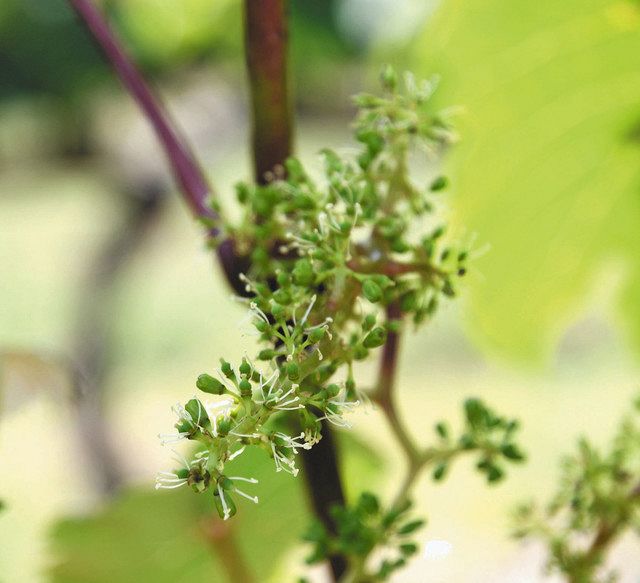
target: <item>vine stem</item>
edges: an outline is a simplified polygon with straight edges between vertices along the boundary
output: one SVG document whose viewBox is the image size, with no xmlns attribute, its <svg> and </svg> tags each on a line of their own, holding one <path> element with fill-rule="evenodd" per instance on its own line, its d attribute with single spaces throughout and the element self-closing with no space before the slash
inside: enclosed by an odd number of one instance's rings
<svg viewBox="0 0 640 583">
<path fill-rule="evenodd" d="M 291 154 L 293 129 L 292 99 L 288 79 L 288 29 L 287 22 L 288 0 L 245 0 L 244 5 L 245 40 L 246 60 L 252 108 L 252 150 L 255 180 L 263 184 L 282 172 L 284 163 Z M 345 499 L 334 436 L 327 422 L 323 421 L 322 432 L 323 438 L 311 449 L 302 453 L 304 473 L 314 513 L 329 532 L 336 534 L 336 527 L 329 509 L 335 505 L 344 505 Z M 346 571 L 347 563 L 345 557 L 335 554 L 328 558 L 333 578 L 337 582 Z"/>
<path fill-rule="evenodd" d="M 245 16 L 248 70 L 251 88 L 253 119 L 253 153 L 256 178 L 259 182 L 266 181 L 269 172 L 277 171 L 290 153 L 292 129 L 290 96 L 287 78 L 287 36 L 285 0 L 245 0 Z M 192 213 L 207 224 L 211 238 L 221 235 L 217 225 L 218 215 L 208 204 L 214 194 L 195 156 L 169 116 L 107 22 L 101 11 L 89 0 L 68 0 L 127 90 L 133 97 L 152 126 L 164 150 L 176 180 Z M 335 445 L 331 438 L 321 440 L 314 449 L 314 455 L 303 456 L 313 506 L 330 532 L 336 532 L 328 510 L 332 504 L 345 504 Z M 237 256 L 233 239 L 227 238 L 217 246 L 218 258 L 229 284 L 240 295 L 247 294 L 238 276 L 249 268 L 247 258 Z M 340 578 L 345 569 L 344 557 L 332 557 L 331 566 L 335 581 Z M 330 430 L 325 425 L 325 435 Z"/>
<path fill-rule="evenodd" d="M 252 148 L 255 178 L 258 183 L 264 184 L 291 154 L 293 129 L 293 120 L 288 79 L 288 54 L 287 0 L 245 0 L 245 53 L 251 93 L 252 113 Z"/>
<path fill-rule="evenodd" d="M 164 150 L 173 174 L 190 209 L 197 218 L 205 220 L 209 228 L 209 236 L 213 238 L 220 235 L 220 230 L 217 225 L 218 215 L 209 205 L 210 199 L 214 197 L 214 193 L 193 152 L 131 58 L 124 49 L 121 42 L 108 23 L 102 12 L 93 4 L 92 0 L 67 0 L 110 64 L 126 89 L 134 99 L 153 128 Z M 226 239 L 217 246 L 218 258 L 229 283 L 236 292 L 243 295 L 245 290 L 237 276 L 246 268 L 246 261 L 236 256 L 233 239 Z"/>
<path fill-rule="evenodd" d="M 600 562 L 602 557 L 607 550 L 621 534 L 626 524 L 627 518 L 623 518 L 616 521 L 612 524 L 603 520 L 597 530 L 594 538 L 590 545 L 585 552 L 582 559 L 584 563 L 591 568 L 596 567 Z M 640 481 L 632 489 L 629 494 L 628 498 L 632 501 L 640 498 Z M 584 583 L 581 577 L 583 575 L 569 574 L 569 583 Z"/>
<path fill-rule="evenodd" d="M 400 307 L 397 303 L 392 303 L 387 307 L 386 312 L 387 323 L 392 325 L 383 348 L 379 369 L 378 384 L 371 396 L 372 400 L 378 404 L 405 456 L 407 465 L 405 475 L 391 505 L 395 507 L 405 500 L 424 466 L 434 460 L 438 456 L 456 456 L 456 449 L 449 452 L 428 448 L 423 450 L 418 446 L 402 421 L 395 402 L 395 384 L 397 372 L 401 332 L 392 329 L 396 327 L 402 328 L 402 313 Z"/>
<path fill-rule="evenodd" d="M 140 71 L 125 51 L 100 10 L 89 0 L 68 0 L 70 4 L 109 62 L 126 89 L 132 96 L 152 126 L 164 150 L 175 178 L 190 209 L 197 218 L 205 220 L 209 228 L 208 237 L 215 238 L 221 233 L 216 223 L 219 217 L 209 204 L 213 192 L 203 172 L 185 139 L 181 136 L 172 120 L 153 93 Z M 208 527 L 206 533 L 218 555 L 232 583 L 251 583 L 253 579 L 227 525 L 223 531 L 219 530 L 221 523 L 215 519 Z M 246 262 L 236 256 L 233 239 L 225 239 L 217 248 L 218 258 L 229 284 L 240 294 L 244 294 L 244 287 L 237 276 L 246 268 Z"/>
</svg>

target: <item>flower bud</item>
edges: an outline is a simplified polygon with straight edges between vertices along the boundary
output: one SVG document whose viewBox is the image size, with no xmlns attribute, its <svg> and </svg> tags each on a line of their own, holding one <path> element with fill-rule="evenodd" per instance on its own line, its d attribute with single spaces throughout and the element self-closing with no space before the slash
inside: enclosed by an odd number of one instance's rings
<svg viewBox="0 0 640 583">
<path fill-rule="evenodd" d="M 365 337 L 362 343 L 364 347 L 369 349 L 374 348 L 381 346 L 385 343 L 387 335 L 386 330 L 381 327 L 376 327 Z"/>
<path fill-rule="evenodd" d="M 511 460 L 516 461 L 520 461 L 524 460 L 524 455 L 515 444 L 510 443 L 504 444 L 501 448 L 501 452 L 504 457 Z"/>
<path fill-rule="evenodd" d="M 315 344 L 316 343 L 321 341 L 325 334 L 325 328 L 323 327 L 318 327 L 320 328 L 316 328 L 310 332 L 308 337 L 310 342 Z"/>
<path fill-rule="evenodd" d="M 217 431 L 220 436 L 226 436 L 232 428 L 232 422 L 230 418 L 226 417 L 220 417 L 217 422 Z"/>
<path fill-rule="evenodd" d="M 206 393 L 220 395 L 225 392 L 225 386 L 221 382 L 210 375 L 205 373 L 199 375 L 196 382 L 196 387 L 200 390 Z"/>
<path fill-rule="evenodd" d="M 308 287 L 313 283 L 315 276 L 311 262 L 307 259 L 299 259 L 296 263 L 292 273 L 294 281 L 297 285 Z"/>
<path fill-rule="evenodd" d="M 378 284 L 372 279 L 366 279 L 362 286 L 363 293 L 367 300 L 373 303 L 379 302 L 382 298 L 382 290 Z"/>
<path fill-rule="evenodd" d="M 445 463 L 440 463 L 435 469 L 433 473 L 433 479 L 436 481 L 441 481 L 446 475 L 448 469 L 448 465 Z"/>
<path fill-rule="evenodd" d="M 240 381 L 238 388 L 239 386 L 240 393 L 242 397 L 250 397 L 252 394 L 252 386 L 250 382 L 245 378 Z"/>
<path fill-rule="evenodd" d="M 249 364 L 245 358 L 243 358 L 241 364 L 239 368 L 239 371 L 241 374 L 248 375 L 250 374 L 252 369 L 250 364 Z"/>
<path fill-rule="evenodd" d="M 291 303 L 291 297 L 289 293 L 282 289 L 278 289 L 273 295 L 274 300 L 280 304 L 287 305 Z"/>
<path fill-rule="evenodd" d="M 439 176 L 435 179 L 434 179 L 430 186 L 430 191 L 435 192 L 440 191 L 446 188 L 448 184 L 448 179 L 444 176 Z"/>
<path fill-rule="evenodd" d="M 282 288 L 286 288 L 290 286 L 291 284 L 291 277 L 288 273 L 284 272 L 279 272 L 276 278 L 278 285 Z"/>
<path fill-rule="evenodd" d="M 224 498 L 224 504 L 217 490 L 218 489 L 214 489 L 214 501 L 216 509 L 220 518 L 226 519 L 235 515 L 237 511 L 235 504 L 229 493 L 225 491 L 223 494 Z M 227 509 L 227 514 L 225 517 L 225 504 Z"/>
<path fill-rule="evenodd" d="M 284 317 L 285 312 L 285 308 L 280 304 L 274 302 L 272 305 L 271 310 L 272 315 L 273 315 L 276 320 L 281 319 Z"/>
<path fill-rule="evenodd" d="M 264 349 L 259 352 L 258 357 L 259 360 L 266 361 L 272 360 L 276 355 L 276 352 L 272 349 Z"/>
<path fill-rule="evenodd" d="M 337 384 L 333 383 L 329 385 L 328 385 L 325 390 L 330 398 L 337 396 L 340 391 L 340 386 Z"/>
<path fill-rule="evenodd" d="M 364 319 L 362 325 L 363 331 L 367 331 L 371 330 L 374 326 L 376 322 L 376 315 L 374 314 L 368 314 Z"/>
<path fill-rule="evenodd" d="M 287 366 L 286 370 L 288 378 L 293 381 L 297 381 L 300 377 L 300 373 L 299 366 L 296 362 L 290 362 Z"/>
<path fill-rule="evenodd" d="M 385 65 L 381 72 L 380 77 L 381 83 L 384 89 L 391 91 L 395 91 L 397 87 L 398 81 L 398 76 L 394 68 L 390 65 Z"/>
<path fill-rule="evenodd" d="M 230 363 L 227 361 L 221 358 L 220 360 L 221 364 L 221 371 L 225 377 L 229 378 L 230 379 L 235 379 L 235 373 Z"/>
</svg>

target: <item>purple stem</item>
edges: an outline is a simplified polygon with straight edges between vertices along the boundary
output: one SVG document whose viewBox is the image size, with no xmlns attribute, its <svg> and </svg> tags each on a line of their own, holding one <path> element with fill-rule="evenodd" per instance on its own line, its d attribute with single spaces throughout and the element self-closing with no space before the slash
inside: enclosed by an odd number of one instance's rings
<svg viewBox="0 0 640 583">
<path fill-rule="evenodd" d="M 216 214 L 207 206 L 207 200 L 211 193 L 211 189 L 191 150 L 177 131 L 138 69 L 121 47 L 120 43 L 99 9 L 94 6 L 91 0 L 68 0 L 83 21 L 124 85 L 138 103 L 153 127 L 162 145 L 169 160 L 176 179 L 179 184 L 192 211 L 197 217 L 216 218 Z"/>
<path fill-rule="evenodd" d="M 217 219 L 218 215 L 207 203 L 213 192 L 204 174 L 193 153 L 169 116 L 153 93 L 139 70 L 121 47 L 120 42 L 111 28 L 100 10 L 96 8 L 91 0 L 68 0 L 71 5 L 95 40 L 127 90 L 135 99 L 154 129 L 164 149 L 176 180 L 193 214 L 198 218 Z M 238 278 L 239 273 L 248 268 L 248 259 L 236 256 L 233 239 L 226 239 L 218 247 L 217 253 L 226 278 L 235 291 L 241 295 L 247 294 Z M 209 231 L 210 237 L 216 237 L 220 231 L 218 227 L 212 226 Z"/>
</svg>

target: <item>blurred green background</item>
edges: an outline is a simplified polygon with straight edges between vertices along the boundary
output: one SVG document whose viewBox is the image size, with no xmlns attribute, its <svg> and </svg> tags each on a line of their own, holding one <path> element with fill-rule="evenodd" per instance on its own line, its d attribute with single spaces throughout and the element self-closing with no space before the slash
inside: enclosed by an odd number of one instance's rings
<svg viewBox="0 0 640 583">
<path fill-rule="evenodd" d="M 439 558 L 430 544 L 396 580 L 403 582 L 542 582 L 543 552 L 508 539 L 508 510 L 518 500 L 549 495 L 561 456 L 581 433 L 605 444 L 638 387 L 640 336 L 640 3 L 632 0 L 328 0 L 291 0 L 292 74 L 298 112 L 297 149 L 307 163 L 317 165 L 316 151 L 325 146 L 349 148 L 350 94 L 374 87 L 379 66 L 386 61 L 424 76 L 440 75 L 439 105 L 456 107 L 460 141 L 444 161 L 453 186 L 446 196 L 456 236 L 473 241 L 477 254 L 462 299 L 445 307 L 429 328 L 407 337 L 401 363 L 402 410 L 418 438 L 429 439 L 435 420 L 457 417 L 461 399 L 474 394 L 522 420 L 529 463 L 497 488 L 488 488 L 462 463 L 444 485 L 433 486 L 426 477 L 416 488 L 417 505 L 430 517 L 421 542 L 448 540 L 451 552 Z M 207 504 L 184 490 L 160 495 L 152 489 L 154 474 L 169 463 L 155 436 L 172 424 L 170 405 L 194 391 L 192 380 L 222 357 L 237 357 L 252 346 L 237 325 L 244 313 L 230 298 L 193 222 L 172 187 L 152 133 L 79 26 L 63 0 L 2 0 L 0 7 L 0 501 L 0 581 L 68 583 L 226 581 L 198 528 Z M 232 183 L 249 175 L 240 0 L 110 0 L 102 5 L 194 144 L 223 201 L 231 202 Z M 301 482 L 281 478 L 256 457 L 262 492 L 259 507 L 241 509 L 237 535 L 252 565 L 263 565 L 259 581 L 287 582 L 300 573 L 304 550 L 296 542 L 308 519 Z M 371 487 L 390 493 L 401 461 L 380 414 L 371 409 L 356 415 L 354 432 L 341 438 L 349 492 Z M 639 581 L 638 541 L 623 540 L 611 557 L 626 582 Z"/>
</svg>

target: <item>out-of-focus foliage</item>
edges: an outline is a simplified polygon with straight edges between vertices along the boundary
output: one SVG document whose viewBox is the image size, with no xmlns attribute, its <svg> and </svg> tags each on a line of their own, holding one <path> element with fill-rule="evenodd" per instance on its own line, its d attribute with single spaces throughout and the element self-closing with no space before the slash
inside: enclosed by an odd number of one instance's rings
<svg viewBox="0 0 640 583">
<path fill-rule="evenodd" d="M 113 77 L 90 39 L 76 19 L 66 0 L 3 0 L 0 7 L 0 98 L 43 94 L 67 99 L 80 96 L 86 98 L 86 90 Z M 185 67 L 197 64 L 232 59 L 241 67 L 243 41 L 241 0 L 107 0 L 97 3 L 104 9 L 140 65 L 146 70 L 158 74 L 175 74 Z M 355 50 L 349 39 L 338 30 L 336 15 L 341 0 L 332 0 L 319 3 L 293 2 L 291 9 L 292 60 L 298 77 L 301 73 L 305 82 L 299 84 L 303 93 L 307 82 L 317 87 L 329 72 L 328 68 L 354 56 Z"/>
<path fill-rule="evenodd" d="M 212 493 L 195 496 L 186 491 L 166 493 L 153 490 L 149 487 L 126 491 L 101 512 L 92 517 L 60 521 L 51 534 L 55 563 L 50 572 L 53 583 L 139 583 L 145 581 L 173 583 L 192 581 L 222 581 L 226 580 L 204 534 L 203 525 L 217 519 Z M 260 581 L 267 580 L 271 572 L 278 567 L 283 555 L 297 542 L 310 520 L 303 481 L 284 474 L 274 474 L 271 460 L 259 451 L 251 450 L 228 465 L 235 474 L 256 477 L 260 483 L 260 505 L 241 500 L 242 512 L 234 521 L 234 533 L 242 554 Z M 375 451 L 348 432 L 338 434 L 343 467 L 349 488 L 358 489 L 377 484 L 386 464 Z"/>
<path fill-rule="evenodd" d="M 51 569 L 52 581 L 62 583 L 131 583 L 145 581 L 160 583 L 195 581 L 224 581 L 225 577 L 204 533 L 205 524 L 216 519 L 212 495 L 194 496 L 188 492 L 165 494 L 146 488 L 125 493 L 98 515 L 85 519 L 68 519 L 58 525 L 53 535 L 54 551 L 60 562 Z M 235 523 L 236 539 L 251 568 L 265 580 L 286 551 L 294 542 L 308 520 L 308 516 L 301 483 L 287 476 L 275 475 L 266 457 L 252 451 L 235 463 L 234 472 L 255 477 L 260 480 L 261 505 L 244 504 L 242 515 Z M 297 509 L 291 512 L 282 512 L 283 507 Z"/>
<path fill-rule="evenodd" d="M 543 511 L 531 503 L 522 505 L 516 512 L 517 525 L 516 536 L 540 539 L 547 545 L 549 571 L 561 572 L 571 583 L 612 583 L 618 580 L 616 574 L 607 570 L 607 555 L 611 548 L 627 531 L 640 532 L 640 426 L 637 421 L 640 410 L 640 400 L 636 399 L 634 415 L 627 418 L 621 423 L 611 448 L 606 452 L 600 451 L 584 437 L 579 441 L 577 453 L 564 460 L 558 491 Z"/>
<path fill-rule="evenodd" d="M 415 45 L 413 68 L 439 72 L 443 78 L 441 98 L 465 107 L 461 122 L 464 142 L 454 155 L 452 173 L 458 190 L 456 218 L 492 248 L 477 264 L 482 276 L 473 281 L 470 312 L 478 336 L 501 353 L 523 359 L 539 358 L 564 328 L 570 315 L 583 306 L 597 279 L 612 260 L 623 271 L 622 288 L 617 293 L 624 318 L 640 347 L 640 93 L 640 4 L 626 0 L 545 0 L 533 3 L 498 0 L 446 0 Z"/>
<path fill-rule="evenodd" d="M 241 8 L 242 2 L 238 0 L 126 0 L 110 0 L 109 4 L 111 13 L 121 26 L 123 33 L 130 42 L 137 55 L 147 66 L 164 69 L 214 55 L 233 53 L 240 55 L 243 40 L 242 31 Z"/>
<path fill-rule="evenodd" d="M 101 63 L 98 53 L 83 31 L 77 24 L 65 0 L 1 0 L 0 5 L 0 100 L 12 96 L 42 94 L 67 97 L 90 86 L 100 79 L 104 79 L 108 69 Z"/>
</svg>

